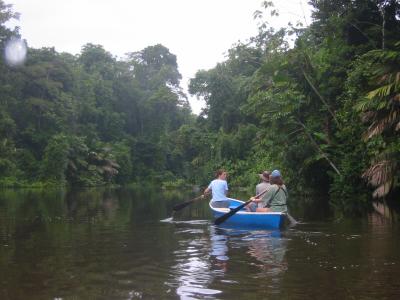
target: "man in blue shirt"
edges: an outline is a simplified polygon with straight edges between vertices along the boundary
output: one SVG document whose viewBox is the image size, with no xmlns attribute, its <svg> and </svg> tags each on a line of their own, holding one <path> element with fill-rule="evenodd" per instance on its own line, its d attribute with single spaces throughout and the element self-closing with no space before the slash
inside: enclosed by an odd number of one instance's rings
<svg viewBox="0 0 400 300">
<path fill-rule="evenodd" d="M 204 191 L 204 195 L 208 194 L 208 193 L 212 192 L 212 198 L 211 205 L 215 208 L 228 208 L 230 203 L 229 198 L 227 198 L 228 186 L 226 179 L 227 177 L 227 173 L 225 170 L 221 169 L 216 172 L 216 179 L 214 179 Z"/>
</svg>

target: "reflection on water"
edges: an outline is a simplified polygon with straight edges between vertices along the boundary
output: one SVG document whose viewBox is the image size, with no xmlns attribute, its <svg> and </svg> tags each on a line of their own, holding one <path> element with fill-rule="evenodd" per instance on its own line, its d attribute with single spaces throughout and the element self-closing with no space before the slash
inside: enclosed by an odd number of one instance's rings
<svg viewBox="0 0 400 300">
<path fill-rule="evenodd" d="M 250 256 L 255 258 L 258 262 L 253 264 L 258 266 L 262 272 L 257 276 L 263 276 L 263 272 L 269 272 L 273 275 L 276 275 L 286 269 L 286 264 L 284 260 L 286 249 L 287 240 L 282 237 L 282 232 L 278 230 L 271 231 L 269 230 L 243 230 L 232 228 L 219 228 L 215 226 L 210 226 L 211 252 L 211 256 L 215 258 L 215 264 L 222 267 L 222 270 L 226 271 L 229 259 L 228 252 L 229 249 L 228 242 L 232 248 L 241 248 L 248 249 L 247 252 Z"/>
<path fill-rule="evenodd" d="M 178 247 L 173 253 L 174 264 L 171 268 L 171 279 L 165 284 L 172 290 L 175 286 L 177 295 L 182 299 L 219 299 L 219 295 L 225 291 L 220 286 L 226 284 L 237 285 L 240 281 L 229 276 L 231 263 L 234 269 L 236 262 L 231 262 L 230 250 L 235 260 L 238 250 L 248 258 L 254 258 L 256 262 L 250 262 L 249 265 L 257 266 L 259 270 L 252 276 L 256 281 L 264 276 L 275 277 L 286 270 L 285 253 L 287 240 L 283 238 L 280 231 L 272 231 L 262 230 L 254 231 L 237 228 L 223 228 L 212 225 L 210 220 L 179 220 L 168 218 L 160 221 L 175 226 L 175 233 L 178 237 Z"/>
<path fill-rule="evenodd" d="M 208 249 L 210 248 L 210 242 L 207 235 L 203 229 L 194 229 L 192 230 L 179 231 L 180 234 L 189 235 L 193 238 L 185 239 L 181 239 L 179 243 L 179 249 L 174 252 L 176 263 L 172 268 L 173 282 L 177 281 L 177 286 L 176 293 L 183 299 L 187 299 L 194 298 L 199 299 L 208 296 L 218 294 L 221 292 L 220 291 L 208 288 L 214 277 L 213 273 L 211 271 L 211 265 L 209 261 Z"/>
<path fill-rule="evenodd" d="M 248 253 L 252 256 L 258 260 L 257 266 L 260 268 L 260 273 L 256 276 L 259 278 L 266 276 L 276 276 L 283 272 L 287 269 L 287 264 L 285 260 L 285 256 L 287 245 L 287 240 L 281 237 L 281 231 L 272 231 L 274 232 L 263 234 L 256 234 L 251 237 L 249 241 L 249 248 Z"/>
<path fill-rule="evenodd" d="M 282 233 L 278 231 L 259 230 L 255 231 L 232 228 L 222 228 L 212 225 L 210 221 L 206 221 L 206 226 L 200 229 L 192 226 L 205 221 L 172 221 L 171 223 L 186 227 L 185 229 L 177 228 L 176 233 L 180 235 L 179 250 L 174 251 L 174 258 L 176 262 L 172 269 L 173 279 L 167 284 L 171 287 L 178 284 L 177 293 L 181 299 L 214 299 L 213 295 L 219 300 L 219 294 L 225 291 L 220 287 L 227 284 L 235 286 L 241 281 L 235 278 L 238 274 L 231 278 L 229 274 L 232 265 L 235 270 L 236 259 L 238 250 L 246 256 L 249 266 L 256 266 L 259 270 L 252 275 L 253 281 L 270 279 L 269 284 L 270 291 L 279 289 L 279 275 L 287 269 L 285 258 L 287 239 L 282 237 Z M 247 285 L 256 287 L 253 282 Z M 231 251 L 234 258 L 229 257 Z"/>
<path fill-rule="evenodd" d="M 354 220 L 308 222 L 283 231 L 249 230 L 242 228 L 213 226 L 207 202 L 198 202 L 171 217 L 172 208 L 175 204 L 194 197 L 176 192 L 158 193 L 153 190 L 101 189 L 89 189 L 76 191 L 44 190 L 3 190 L 0 194 L 0 299 L 282 299 L 338 299 L 397 299 L 400 295 L 400 250 L 399 227 L 373 214 L 368 219 Z"/>
<path fill-rule="evenodd" d="M 211 256 L 215 257 L 216 260 L 222 263 L 230 259 L 227 255 L 228 249 L 227 241 L 228 243 L 228 238 L 226 234 L 223 229 L 212 227 L 211 225 L 210 229 L 211 251 Z"/>
</svg>

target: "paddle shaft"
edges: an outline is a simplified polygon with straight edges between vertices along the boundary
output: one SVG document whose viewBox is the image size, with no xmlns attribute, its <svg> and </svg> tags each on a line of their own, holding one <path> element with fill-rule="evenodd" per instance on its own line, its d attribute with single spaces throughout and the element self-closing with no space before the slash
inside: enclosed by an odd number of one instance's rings
<svg viewBox="0 0 400 300">
<path fill-rule="evenodd" d="M 222 223 L 235 214 L 239 211 L 244 207 L 252 202 L 254 200 L 249 200 L 235 208 L 229 212 L 216 219 L 214 222 L 215 225 L 218 225 Z M 265 189 L 265 190 L 255 196 L 255 198 L 258 198 L 264 194 L 269 190 L 267 189 Z"/>
<path fill-rule="evenodd" d="M 173 208 L 174 211 L 178 211 L 182 209 L 196 201 L 200 199 L 204 198 L 204 195 L 200 195 L 202 196 L 199 196 L 195 198 L 184 202 L 179 204 L 175 205 Z"/>
</svg>

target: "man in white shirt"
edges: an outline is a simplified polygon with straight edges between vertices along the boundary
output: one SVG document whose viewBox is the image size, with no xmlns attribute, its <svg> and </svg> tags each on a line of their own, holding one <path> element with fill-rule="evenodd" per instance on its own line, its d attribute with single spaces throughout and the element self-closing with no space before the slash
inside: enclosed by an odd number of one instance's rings
<svg viewBox="0 0 400 300">
<path fill-rule="evenodd" d="M 226 180 L 227 176 L 227 172 L 225 170 L 221 169 L 216 172 L 216 179 L 212 180 L 208 187 L 205 189 L 204 194 L 205 195 L 211 192 L 212 192 L 212 198 L 211 205 L 215 208 L 225 208 L 229 207 L 230 202 L 228 197 L 227 199 L 228 187 L 228 185 Z"/>
</svg>

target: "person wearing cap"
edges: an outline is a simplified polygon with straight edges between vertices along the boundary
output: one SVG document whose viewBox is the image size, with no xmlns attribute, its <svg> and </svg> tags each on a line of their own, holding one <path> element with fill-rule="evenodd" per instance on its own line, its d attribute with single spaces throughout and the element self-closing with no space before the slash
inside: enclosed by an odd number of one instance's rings
<svg viewBox="0 0 400 300">
<path fill-rule="evenodd" d="M 256 189 L 256 195 L 258 195 L 262 193 L 263 193 L 262 198 L 263 197 L 267 194 L 262 192 L 264 192 L 269 189 L 270 185 L 270 181 L 269 176 L 270 178 L 270 172 L 268 171 L 264 171 L 260 174 L 258 174 L 261 180 L 259 184 L 257 184 Z M 263 207 L 263 203 L 261 199 L 258 203 L 255 201 L 246 206 L 246 210 L 248 211 L 255 212 L 257 207 Z"/>
<path fill-rule="evenodd" d="M 212 180 L 208 187 L 205 189 L 203 194 L 206 195 L 210 193 L 211 192 L 212 193 L 212 197 L 211 204 L 214 208 L 228 208 L 230 204 L 230 200 L 227 196 L 228 190 L 228 185 L 226 180 L 227 176 L 227 172 L 225 170 L 221 169 L 216 172 L 216 179 Z"/>
<path fill-rule="evenodd" d="M 280 171 L 278 170 L 273 170 L 269 176 L 270 180 L 270 185 L 269 189 L 266 193 L 262 198 L 258 198 L 252 197 L 252 200 L 257 203 L 261 203 L 261 207 L 259 207 L 255 210 L 258 212 L 287 212 L 287 200 L 288 194 L 287 189 L 283 182 Z"/>
<path fill-rule="evenodd" d="M 256 187 L 256 195 L 257 195 L 265 191 L 266 190 L 268 190 L 271 184 L 270 183 L 270 173 L 269 171 L 265 171 L 261 174 L 259 174 L 260 179 L 261 181 Z M 265 196 L 265 195 L 266 194 L 262 195 Z"/>
</svg>

